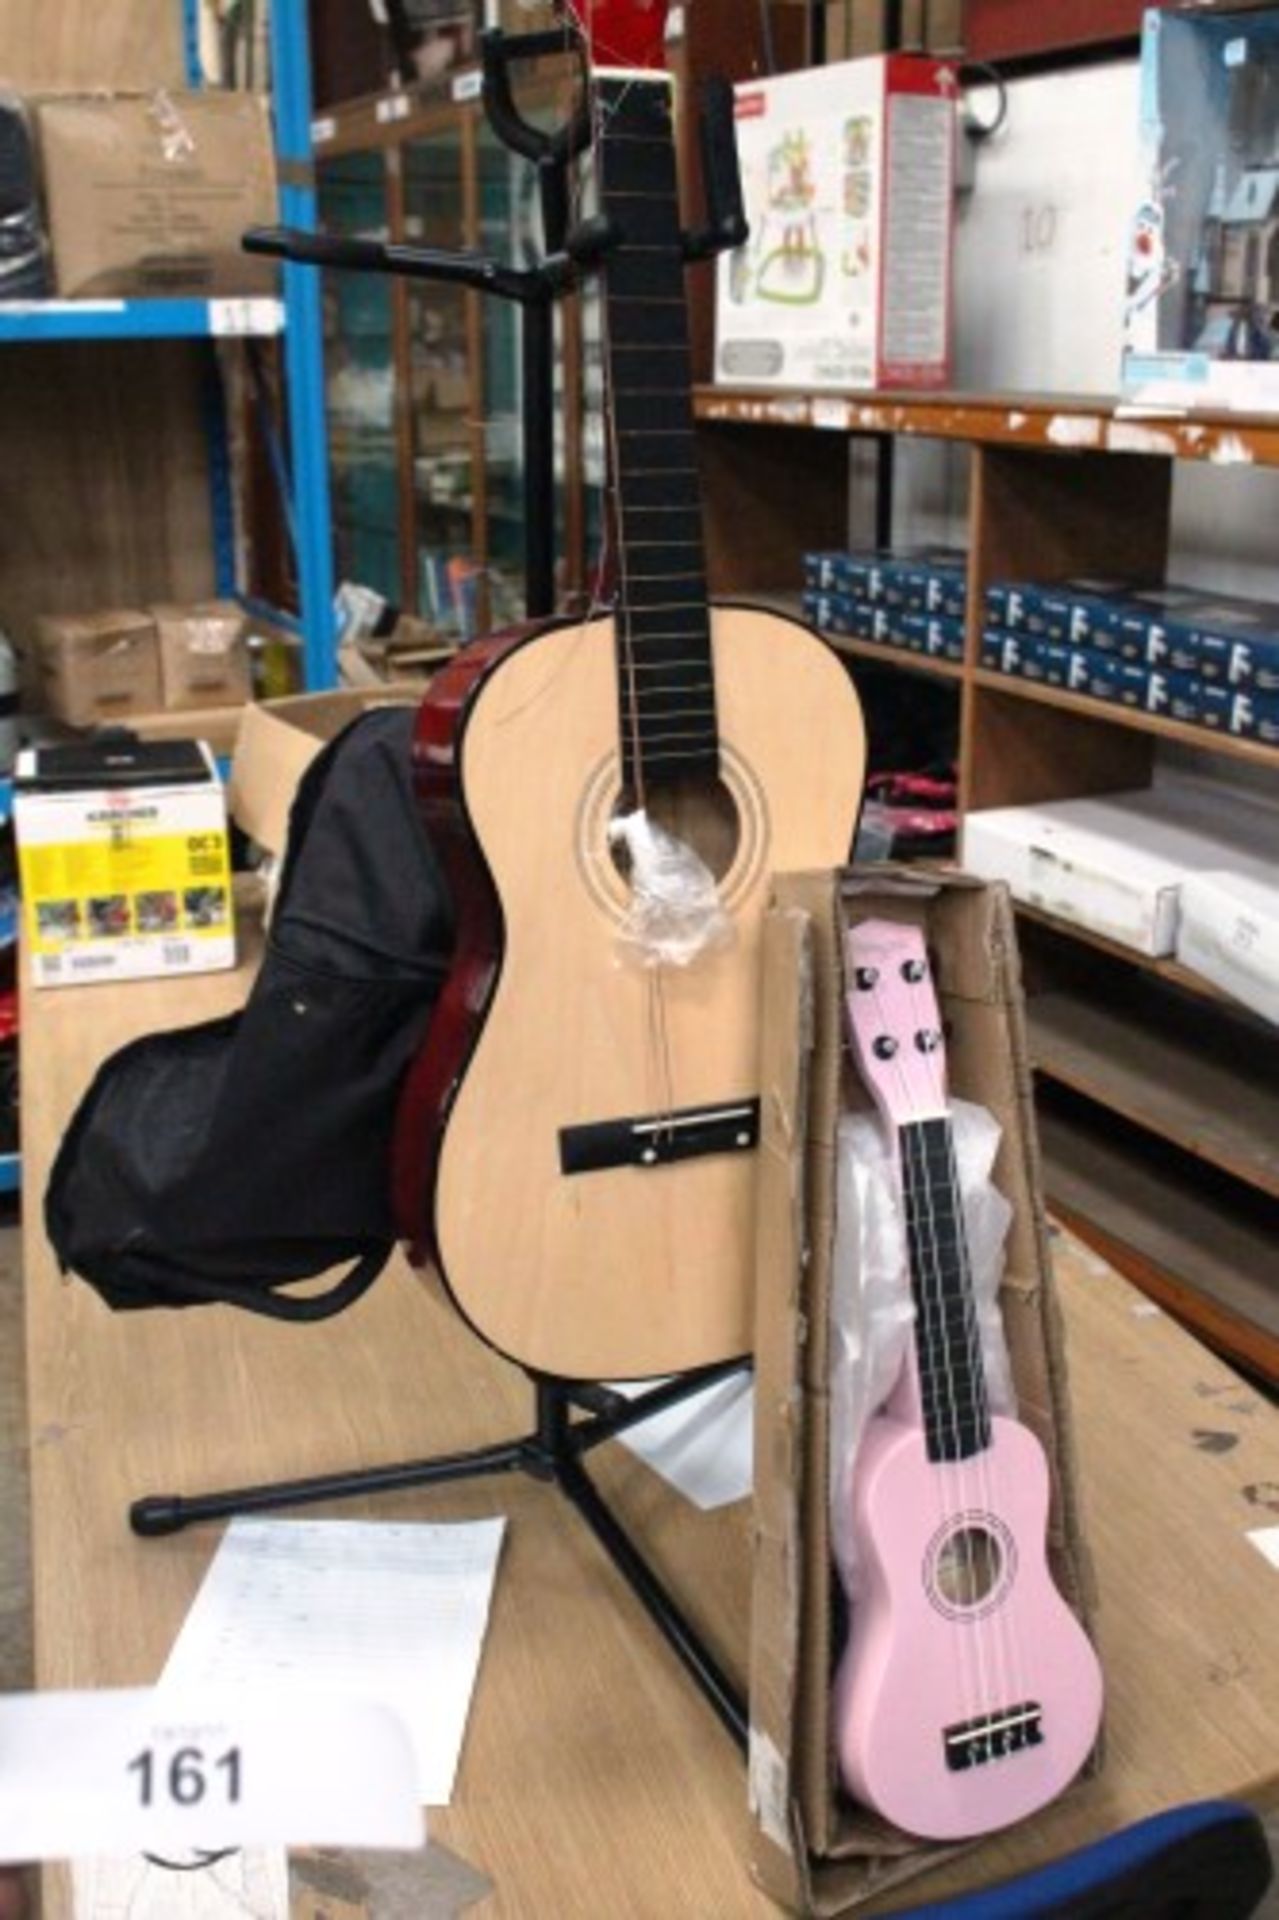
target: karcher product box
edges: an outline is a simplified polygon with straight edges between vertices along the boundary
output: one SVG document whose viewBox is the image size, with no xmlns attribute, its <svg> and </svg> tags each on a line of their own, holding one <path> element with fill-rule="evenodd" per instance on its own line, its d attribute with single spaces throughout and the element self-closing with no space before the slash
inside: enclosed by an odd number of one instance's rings
<svg viewBox="0 0 1279 1920">
<path fill-rule="evenodd" d="M 220 970 L 234 965 L 236 959 L 225 795 L 207 744 L 190 740 L 141 742 L 126 741 L 24 749 L 17 762 L 14 801 L 25 936 L 36 987 Z"/>
</svg>

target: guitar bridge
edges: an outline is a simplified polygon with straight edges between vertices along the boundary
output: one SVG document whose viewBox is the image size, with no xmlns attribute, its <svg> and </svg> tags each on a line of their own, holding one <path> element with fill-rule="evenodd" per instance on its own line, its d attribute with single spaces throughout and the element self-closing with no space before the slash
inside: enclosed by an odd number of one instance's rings
<svg viewBox="0 0 1279 1920">
<path fill-rule="evenodd" d="M 751 1152 L 759 1143 L 760 1101 L 755 1099 L 719 1105 L 610 1120 L 562 1129 L 559 1136 L 561 1171 L 568 1176 L 629 1166 L 649 1170 L 684 1160 L 715 1154 Z"/>
<path fill-rule="evenodd" d="M 1043 1744 L 1042 1709 L 1038 1703 L 1030 1702 L 981 1716 L 945 1729 L 943 1735 L 946 1764 L 949 1771 L 963 1771 L 993 1763 L 1025 1749 Z"/>
</svg>

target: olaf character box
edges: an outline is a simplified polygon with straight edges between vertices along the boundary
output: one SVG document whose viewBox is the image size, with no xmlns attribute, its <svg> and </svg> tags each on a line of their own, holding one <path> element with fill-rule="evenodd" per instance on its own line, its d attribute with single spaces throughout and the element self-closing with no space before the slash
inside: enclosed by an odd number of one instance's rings
<svg viewBox="0 0 1279 1920">
<path fill-rule="evenodd" d="M 1144 15 L 1139 112 L 1145 186 L 1128 237 L 1122 388 L 1128 398 L 1142 404 L 1250 411 L 1279 411 L 1279 11 L 1148 12 Z"/>
<path fill-rule="evenodd" d="M 957 72 L 951 63 L 914 55 L 891 54 L 737 85 L 736 128 L 750 238 L 742 247 L 718 259 L 715 376 L 722 385 L 810 389 L 937 388 L 949 381 L 955 130 Z"/>
</svg>

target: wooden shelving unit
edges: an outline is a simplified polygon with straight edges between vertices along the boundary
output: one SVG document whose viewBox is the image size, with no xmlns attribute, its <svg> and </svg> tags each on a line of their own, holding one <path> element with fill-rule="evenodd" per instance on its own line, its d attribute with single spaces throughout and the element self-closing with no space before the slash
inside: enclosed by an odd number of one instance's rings
<svg viewBox="0 0 1279 1920">
<path fill-rule="evenodd" d="M 1053 581 L 1077 575 L 1165 577 L 1174 459 L 1279 468 L 1279 419 L 1139 414 L 1108 399 L 1047 396 L 773 394 L 705 386 L 698 389 L 712 590 L 722 595 L 766 596 L 795 611 L 803 551 L 847 544 L 850 435 L 927 437 L 966 444 L 971 462 L 968 617 L 963 665 L 930 661 L 888 646 L 834 637 L 849 657 L 953 681 L 959 706 L 961 812 L 1137 788 L 1150 784 L 1159 743 L 1170 742 L 1273 773 L 1279 794 L 1279 749 L 983 669 L 979 663 L 986 586 L 997 579 Z M 1038 1078 L 1048 1194 L 1057 1209 L 1150 1293 L 1239 1361 L 1279 1382 L 1279 1278 L 1273 1277 L 1279 1210 L 1279 1036 L 1174 961 L 1147 957 L 1044 912 L 1021 913 L 1031 1049 Z"/>
</svg>

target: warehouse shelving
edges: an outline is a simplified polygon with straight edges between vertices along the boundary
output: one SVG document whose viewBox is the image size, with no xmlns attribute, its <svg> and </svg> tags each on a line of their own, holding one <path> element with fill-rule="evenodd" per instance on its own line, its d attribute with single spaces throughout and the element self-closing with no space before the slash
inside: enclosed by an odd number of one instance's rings
<svg viewBox="0 0 1279 1920">
<path fill-rule="evenodd" d="M 971 470 L 969 522 L 970 582 L 963 665 L 927 660 L 889 645 L 828 636 L 851 661 L 951 682 L 958 714 L 961 812 L 1146 787 L 1161 747 L 1191 748 L 1279 790 L 1279 748 L 1001 674 L 979 665 L 986 589 L 996 579 L 1055 581 L 1075 576 L 1164 578 L 1168 554 L 1173 460 L 1279 468 L 1279 420 L 1230 414 L 1140 415 L 1108 398 L 1041 395 L 771 393 L 705 386 L 697 390 L 712 591 L 727 597 L 766 597 L 796 612 L 804 550 L 847 545 L 851 435 L 937 439 L 967 446 Z M 1036 1070 L 1049 1201 L 1154 1295 L 1241 1362 L 1279 1381 L 1279 1289 L 1273 1284 L 1273 1247 L 1279 1228 L 1279 1164 L 1273 1146 L 1279 1113 L 1279 1035 L 1173 960 L 1142 955 L 1045 911 L 1020 909 L 1030 1054 Z"/>
<path fill-rule="evenodd" d="M 209 343 L 209 377 L 206 387 L 212 545 L 217 592 L 240 597 L 258 613 L 265 611 L 239 591 L 235 507 L 225 418 L 214 350 L 221 341 L 279 338 L 283 352 L 289 440 L 287 520 L 293 539 L 299 611 L 269 610 L 268 617 L 300 636 L 305 687 L 316 691 L 333 687 L 337 681 L 329 477 L 325 414 L 321 291 L 316 273 L 288 263 L 282 268 L 279 297 L 254 295 L 217 298 L 55 299 L 0 304 L 0 346 L 118 341 L 203 340 Z M 270 9 L 272 93 L 282 221 L 294 227 L 313 228 L 318 217 L 312 173 L 310 70 L 306 7 L 279 4 Z M 198 0 L 181 0 L 188 84 L 203 85 L 198 42 Z M 0 1193 L 19 1185 L 19 1158 L 0 1155 Z M 11 785 L 5 782 L 1 818 L 11 811 Z"/>
</svg>

